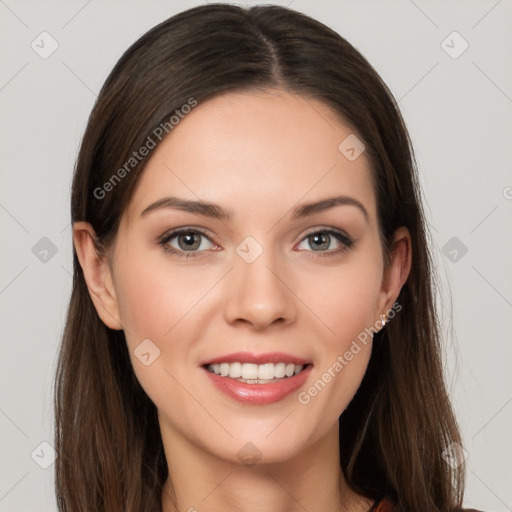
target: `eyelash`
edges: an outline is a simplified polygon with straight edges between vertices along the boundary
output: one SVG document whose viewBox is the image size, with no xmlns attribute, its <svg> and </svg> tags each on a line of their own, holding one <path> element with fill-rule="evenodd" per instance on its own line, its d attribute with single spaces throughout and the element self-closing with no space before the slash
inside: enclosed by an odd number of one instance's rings
<svg viewBox="0 0 512 512">
<path fill-rule="evenodd" d="M 199 234 L 211 241 L 209 237 L 203 232 L 197 229 L 181 228 L 165 234 L 158 240 L 158 244 L 162 247 L 165 252 L 183 258 L 194 258 L 201 257 L 201 252 L 195 253 L 191 251 L 181 251 L 167 245 L 169 241 L 181 234 Z M 354 246 L 355 240 L 350 237 L 342 231 L 331 229 L 321 229 L 307 233 L 301 240 L 301 242 L 313 235 L 318 234 L 326 234 L 332 236 L 342 243 L 342 248 L 332 251 L 305 251 L 308 252 L 313 252 L 317 253 L 314 257 L 318 256 L 323 257 L 328 257 L 337 255 L 348 250 Z"/>
</svg>

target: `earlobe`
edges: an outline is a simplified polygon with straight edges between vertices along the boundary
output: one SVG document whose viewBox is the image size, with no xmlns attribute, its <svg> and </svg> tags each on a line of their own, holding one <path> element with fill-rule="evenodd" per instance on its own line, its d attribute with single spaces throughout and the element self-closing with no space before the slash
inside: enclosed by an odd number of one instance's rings
<svg viewBox="0 0 512 512">
<path fill-rule="evenodd" d="M 100 255 L 97 250 L 94 243 L 96 236 L 94 230 L 90 224 L 83 221 L 73 223 L 73 240 L 78 259 L 83 270 L 84 276 L 90 295 L 98 314 L 105 325 L 112 329 L 117 330 L 122 329 L 119 312 L 118 304 L 113 284 L 111 272 L 107 259 L 104 255 Z"/>
</svg>

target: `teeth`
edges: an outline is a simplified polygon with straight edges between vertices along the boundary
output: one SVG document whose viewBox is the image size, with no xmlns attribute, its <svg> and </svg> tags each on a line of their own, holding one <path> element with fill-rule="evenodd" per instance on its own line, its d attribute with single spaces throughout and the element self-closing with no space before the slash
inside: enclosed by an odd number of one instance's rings
<svg viewBox="0 0 512 512">
<path fill-rule="evenodd" d="M 262 383 L 271 382 L 275 379 L 280 379 L 285 377 L 291 377 L 298 374 L 303 370 L 304 366 L 281 362 L 279 363 L 268 363 L 259 365 L 251 363 L 245 363 L 235 362 L 233 363 L 218 363 L 208 365 L 208 370 L 220 376 L 233 378 L 244 382 L 253 383 Z"/>
<path fill-rule="evenodd" d="M 281 378 L 285 377 L 285 372 L 286 364 L 284 363 L 278 363 L 274 365 L 274 374 L 276 378 Z"/>
<path fill-rule="evenodd" d="M 242 376 L 242 367 L 241 363 L 236 362 L 229 365 L 229 377 L 234 378 L 238 378 Z"/>
<path fill-rule="evenodd" d="M 241 373 L 240 375 L 236 375 L 236 377 L 241 377 L 246 380 L 251 380 L 258 379 L 259 370 L 258 365 L 254 364 L 242 364 L 240 365 L 241 369 Z M 241 364 L 239 363 L 231 363 L 234 365 Z"/>
<path fill-rule="evenodd" d="M 258 367 L 257 373 L 257 377 L 258 379 L 267 380 L 271 380 L 275 378 L 275 368 L 273 363 L 267 363 L 269 364 L 258 365 L 254 365 Z"/>
</svg>

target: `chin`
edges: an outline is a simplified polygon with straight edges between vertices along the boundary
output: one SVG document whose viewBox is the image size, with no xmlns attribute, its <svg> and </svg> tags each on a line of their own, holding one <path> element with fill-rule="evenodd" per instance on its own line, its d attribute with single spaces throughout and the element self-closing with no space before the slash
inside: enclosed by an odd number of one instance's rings
<svg viewBox="0 0 512 512">
<path fill-rule="evenodd" d="M 274 418 L 270 421 L 261 422 L 256 426 L 235 431 L 231 431 L 233 438 L 226 439 L 221 443 L 208 447 L 212 454 L 220 458 L 226 459 L 233 463 L 251 466 L 255 464 L 277 464 L 291 461 L 304 453 L 305 449 L 316 441 L 315 429 L 306 429 L 304 425 L 292 425 L 290 421 L 293 414 L 280 425 L 279 424 L 287 414 L 283 414 L 276 423 Z"/>
</svg>

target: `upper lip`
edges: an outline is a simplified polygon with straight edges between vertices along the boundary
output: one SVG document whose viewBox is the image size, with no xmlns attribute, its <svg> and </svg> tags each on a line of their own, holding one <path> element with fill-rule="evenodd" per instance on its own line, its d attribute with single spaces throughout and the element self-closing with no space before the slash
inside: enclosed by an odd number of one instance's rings
<svg viewBox="0 0 512 512">
<path fill-rule="evenodd" d="M 311 364 L 311 361 L 290 354 L 278 352 L 256 354 L 251 352 L 239 352 L 235 353 L 232 353 L 206 360 L 201 363 L 201 367 L 209 364 L 238 362 L 243 363 L 251 363 L 260 365 L 267 363 L 278 363 L 282 362 L 287 363 L 292 363 L 298 365 L 302 365 Z"/>
</svg>

